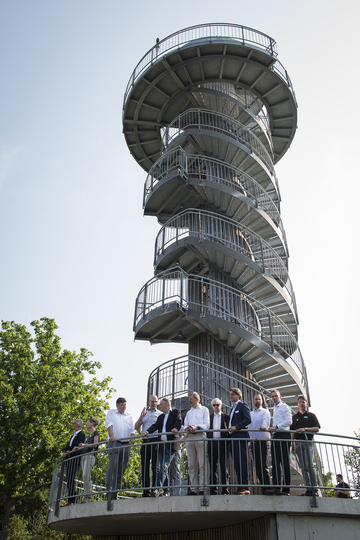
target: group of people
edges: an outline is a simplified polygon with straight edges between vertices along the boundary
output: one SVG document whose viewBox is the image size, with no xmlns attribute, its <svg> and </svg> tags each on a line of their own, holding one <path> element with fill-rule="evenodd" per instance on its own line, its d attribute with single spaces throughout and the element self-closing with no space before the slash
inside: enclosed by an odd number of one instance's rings
<svg viewBox="0 0 360 540">
<path fill-rule="evenodd" d="M 181 494 L 181 477 L 180 473 L 181 445 L 185 441 L 190 485 L 188 495 L 204 495 L 208 471 L 210 478 L 210 494 L 229 494 L 228 472 L 228 457 L 230 453 L 237 480 L 236 495 L 249 495 L 249 481 L 248 452 L 252 455 L 258 480 L 265 495 L 289 495 L 291 482 L 290 447 L 295 453 L 307 487 L 305 496 L 318 495 L 316 473 L 314 467 L 314 448 L 313 435 L 321 429 L 316 415 L 308 411 L 308 403 L 305 396 L 299 396 L 297 401 L 299 412 L 292 416 L 289 406 L 282 401 L 279 390 L 271 390 L 271 398 L 274 405 L 272 423 L 270 413 L 263 405 L 261 393 L 253 395 L 253 411 L 242 400 L 242 394 L 239 388 L 231 388 L 229 394 L 232 407 L 229 415 L 222 411 L 222 401 L 217 398 L 212 400 L 212 414 L 200 402 L 200 395 L 193 391 L 189 397 L 190 407 L 182 424 L 181 410 L 171 408 L 171 401 L 165 397 L 158 401 L 156 394 L 150 397 L 148 408 L 144 407 L 135 423 L 126 409 L 126 399 L 121 397 L 116 400 L 116 408 L 108 411 L 105 422 L 108 433 L 109 465 L 107 471 L 107 490 L 113 500 L 117 498 L 117 492 L 121 489 L 123 476 L 128 466 L 131 445 L 138 430 L 142 430 L 141 463 L 143 497 L 174 496 Z M 82 420 L 74 420 L 74 433 L 65 450 L 73 459 L 67 478 L 69 505 L 74 502 L 74 478 L 77 470 L 82 466 L 84 486 L 84 502 L 89 502 L 91 494 L 90 472 L 95 460 L 93 452 L 100 437 L 96 429 L 99 420 L 89 417 L 86 426 L 90 433 L 87 440 L 81 430 Z M 339 497 L 346 496 L 347 488 L 342 485 L 334 494 Z M 272 483 L 267 462 L 271 451 L 272 471 Z"/>
<path fill-rule="evenodd" d="M 210 485 L 210 494 L 217 494 L 220 485 L 222 494 L 228 494 L 228 452 L 232 457 L 233 466 L 237 479 L 237 495 L 249 495 L 248 451 L 252 452 L 256 473 L 265 495 L 289 495 L 291 482 L 290 457 L 290 445 L 296 453 L 303 473 L 306 486 L 316 486 L 316 475 L 313 464 L 314 446 L 312 441 L 314 433 L 319 431 L 320 425 L 315 415 L 307 411 L 307 398 L 301 395 L 298 400 L 299 413 L 293 416 L 289 407 L 282 401 L 280 392 L 276 389 L 270 393 L 274 406 L 273 423 L 270 427 L 270 412 L 262 406 L 262 395 L 255 394 L 253 400 L 254 409 L 250 412 L 248 405 L 241 400 L 242 394 L 239 388 L 231 388 L 229 394 L 232 405 L 230 414 L 223 413 L 221 400 L 217 398 L 212 400 L 213 413 L 209 414 L 208 408 L 200 404 L 200 395 L 193 391 L 189 397 L 190 406 L 182 426 L 181 412 L 177 409 L 172 409 L 170 400 L 166 398 L 159 400 L 154 394 L 150 397 L 148 409 L 144 407 L 134 425 L 130 415 L 125 412 L 126 402 L 124 398 L 119 398 L 116 403 L 117 409 L 108 412 L 105 423 L 109 433 L 109 445 L 116 445 L 117 466 L 112 468 L 113 477 L 110 483 L 112 497 L 116 498 L 117 490 L 121 488 L 122 478 L 128 463 L 129 447 L 137 430 L 142 430 L 141 466 L 142 470 L 143 497 L 179 495 L 181 482 L 180 471 L 180 445 L 185 441 L 187 454 L 190 485 L 188 495 L 202 495 L 207 484 L 207 459 L 209 463 Z M 268 465 L 268 454 L 271 448 L 273 478 L 271 485 Z M 304 495 L 312 495 L 310 488 Z M 283 477 L 283 486 L 281 489 L 281 473 Z M 157 444 L 161 441 L 168 444 Z"/>
</svg>

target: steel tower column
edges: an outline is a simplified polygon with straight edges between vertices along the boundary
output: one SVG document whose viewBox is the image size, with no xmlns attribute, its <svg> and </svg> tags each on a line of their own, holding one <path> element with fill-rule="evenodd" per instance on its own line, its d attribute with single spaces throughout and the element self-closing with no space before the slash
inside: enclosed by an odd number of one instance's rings
<svg viewBox="0 0 360 540">
<path fill-rule="evenodd" d="M 297 314 L 295 297 L 288 272 L 288 251 L 286 237 L 280 214 L 280 193 L 274 165 L 289 148 L 296 131 L 297 105 L 291 82 L 286 71 L 277 59 L 276 43 L 273 39 L 253 29 L 229 24 L 210 24 L 188 28 L 157 42 L 136 66 L 125 92 L 123 114 L 124 135 L 131 153 L 148 174 L 144 186 L 144 214 L 156 216 L 161 226 L 155 242 L 154 268 L 156 275 L 144 285 L 137 296 L 134 323 L 135 338 L 158 342 L 189 343 L 189 356 L 168 363 L 153 372 L 149 379 L 149 391 L 180 400 L 190 390 L 198 391 L 207 405 L 215 395 L 228 402 L 228 389 L 230 384 L 241 385 L 246 400 L 251 399 L 247 389 L 259 388 L 263 393 L 276 386 L 290 405 L 295 405 L 298 393 L 308 394 L 306 371 L 297 340 Z"/>
</svg>

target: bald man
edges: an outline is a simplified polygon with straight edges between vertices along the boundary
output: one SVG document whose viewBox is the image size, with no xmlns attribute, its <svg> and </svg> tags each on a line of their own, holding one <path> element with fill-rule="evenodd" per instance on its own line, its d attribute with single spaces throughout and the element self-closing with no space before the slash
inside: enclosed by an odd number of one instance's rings
<svg viewBox="0 0 360 540">
<path fill-rule="evenodd" d="M 150 497 L 150 490 L 149 488 L 155 484 L 157 475 L 157 462 L 158 452 L 157 435 L 143 439 L 141 450 L 142 484 L 144 488 L 142 497 Z M 149 401 L 149 405 L 147 409 L 144 406 L 138 419 L 135 423 L 135 429 L 139 430 L 141 426 L 143 432 L 147 431 L 156 422 L 158 417 L 162 414 L 160 410 L 157 409 L 158 405 L 158 397 L 155 395 L 151 395 Z M 152 484 L 150 481 L 150 467 L 151 465 L 152 477 Z"/>
</svg>

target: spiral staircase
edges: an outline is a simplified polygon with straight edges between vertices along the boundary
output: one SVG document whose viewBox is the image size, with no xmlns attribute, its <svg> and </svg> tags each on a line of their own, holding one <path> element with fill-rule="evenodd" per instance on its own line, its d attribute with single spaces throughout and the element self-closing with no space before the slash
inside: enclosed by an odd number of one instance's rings
<svg viewBox="0 0 360 540">
<path fill-rule="evenodd" d="M 167 369 L 158 370 L 158 379 L 151 374 L 149 391 L 181 400 L 190 390 L 198 391 L 207 405 L 215 395 L 227 403 L 229 385 L 240 386 L 248 402 L 256 389 L 266 396 L 272 388 L 279 388 L 284 400 L 290 405 L 295 405 L 298 393 L 309 396 L 305 365 L 298 344 L 298 319 L 295 297 L 288 271 L 288 247 L 280 212 L 280 193 L 274 166 L 288 149 L 295 134 L 297 118 L 296 98 L 287 72 L 277 59 L 276 43 L 266 35 L 243 26 L 210 24 L 185 29 L 156 43 L 135 68 L 125 93 L 123 112 L 124 135 L 131 153 L 147 174 L 144 189 L 143 207 L 145 215 L 156 216 L 161 227 L 155 241 L 154 275 L 141 289 L 136 300 L 134 323 L 135 338 L 155 342 L 189 343 L 188 365 L 179 380 L 178 362 L 170 361 Z"/>
</svg>

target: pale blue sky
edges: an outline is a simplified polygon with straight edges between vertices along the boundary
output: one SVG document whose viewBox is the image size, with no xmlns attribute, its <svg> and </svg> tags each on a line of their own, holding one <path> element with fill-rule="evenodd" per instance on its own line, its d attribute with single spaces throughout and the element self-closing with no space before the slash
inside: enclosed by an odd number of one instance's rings
<svg viewBox="0 0 360 540">
<path fill-rule="evenodd" d="M 283 200 L 281 209 L 290 249 L 290 273 L 296 294 L 300 319 L 299 342 L 308 370 L 313 409 L 318 415 L 324 431 L 350 434 L 360 427 L 359 416 L 352 400 L 358 393 L 359 367 L 357 308 L 359 302 L 357 249 L 359 185 L 357 168 L 359 112 L 356 93 L 360 80 L 358 68 L 358 36 L 359 4 L 354 1 L 249 1 L 207 2 L 190 1 L 161 3 L 84 0 L 1 0 L 0 7 L 0 223 L 1 230 L 0 318 L 26 324 L 45 315 L 56 319 L 64 348 L 79 350 L 86 346 L 103 365 L 101 375 L 113 375 L 113 386 L 128 399 L 128 409 L 136 418 L 145 402 L 147 375 L 160 363 L 187 352 L 187 348 L 175 345 L 151 345 L 133 341 L 132 323 L 135 298 L 142 285 L 153 276 L 153 248 L 158 225 L 155 219 L 142 217 L 142 192 L 146 175 L 129 154 L 122 133 L 122 102 L 126 84 L 135 65 L 154 43 L 181 28 L 207 22 L 230 22 L 254 27 L 277 40 L 280 60 L 290 74 L 299 104 L 298 132 L 291 148 L 276 168 Z"/>
</svg>

